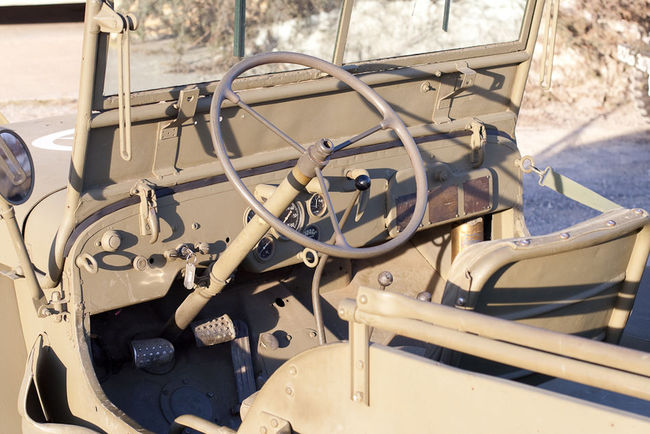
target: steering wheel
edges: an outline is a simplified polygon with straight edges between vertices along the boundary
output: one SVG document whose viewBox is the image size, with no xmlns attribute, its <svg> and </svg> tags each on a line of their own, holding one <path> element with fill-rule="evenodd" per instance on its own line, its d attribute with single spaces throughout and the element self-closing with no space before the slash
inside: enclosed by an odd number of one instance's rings
<svg viewBox="0 0 650 434">
<path fill-rule="evenodd" d="M 210 110 L 211 136 L 215 152 L 223 167 L 225 174 L 236 190 L 248 203 L 257 215 L 282 235 L 300 245 L 334 257 L 358 259 L 380 255 L 397 247 L 409 239 L 416 231 L 424 215 L 427 196 L 427 180 L 423 161 L 417 146 L 404 124 L 388 103 L 381 98 L 377 93 L 359 79 L 342 68 L 323 60 L 304 54 L 288 52 L 273 52 L 256 55 L 243 60 L 231 68 L 222 79 L 212 99 Z M 232 89 L 232 82 L 244 72 L 252 68 L 271 63 L 285 63 L 301 65 L 319 70 L 341 81 L 364 97 L 382 116 L 382 121 L 377 125 L 335 146 L 327 141 L 332 154 L 380 130 L 390 129 L 394 131 L 404 146 L 413 168 L 416 185 L 416 201 L 411 218 L 407 226 L 395 237 L 382 243 L 368 247 L 353 247 L 348 244 L 342 232 L 324 179 L 319 167 L 315 167 L 315 174 L 318 178 L 336 236 L 336 244 L 329 244 L 315 240 L 287 226 L 263 206 L 245 186 L 228 157 L 221 129 L 221 106 L 225 99 L 243 109 L 293 147 L 302 155 L 308 151 L 243 101 Z"/>
</svg>

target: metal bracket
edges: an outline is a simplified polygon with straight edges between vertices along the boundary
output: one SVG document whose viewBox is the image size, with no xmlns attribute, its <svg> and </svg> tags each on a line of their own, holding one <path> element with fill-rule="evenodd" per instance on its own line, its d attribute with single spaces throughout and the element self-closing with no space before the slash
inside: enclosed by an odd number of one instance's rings
<svg viewBox="0 0 650 434">
<path fill-rule="evenodd" d="M 67 313 L 67 310 L 63 308 L 68 302 L 69 300 L 61 295 L 61 292 L 57 291 L 53 291 L 50 300 L 47 304 L 43 304 L 39 306 L 37 314 L 39 318 L 51 317 L 57 322 L 61 321 L 64 313 Z"/>
<path fill-rule="evenodd" d="M 351 353 L 350 367 L 351 371 L 351 399 L 355 402 L 369 406 L 369 371 L 368 367 L 369 355 L 369 326 L 352 321 L 349 324 L 349 330 Z M 366 297 L 362 295 L 359 298 Z M 362 302 L 361 298 L 358 302 Z"/>
<path fill-rule="evenodd" d="M 118 54 L 118 117 L 120 148 L 120 155 L 126 161 L 130 161 L 132 156 L 131 149 L 131 106 L 130 99 L 131 95 L 130 86 L 130 46 L 129 31 L 137 29 L 138 24 L 134 15 L 130 14 L 123 14 L 116 11 L 107 3 L 103 2 L 100 10 L 94 18 L 99 27 L 100 32 L 117 34 Z"/>
<path fill-rule="evenodd" d="M 262 411 L 260 415 L 261 426 L 259 432 L 263 433 L 272 434 L 290 434 L 293 432 L 290 424 L 287 420 L 264 411 Z"/>
<path fill-rule="evenodd" d="M 157 240 L 159 235 L 159 225 L 157 213 L 157 199 L 154 190 L 149 182 L 145 180 L 139 180 L 132 188 L 130 192 L 132 196 L 136 195 L 140 196 L 140 235 L 151 235 L 150 243 L 154 244 Z"/>
<path fill-rule="evenodd" d="M 485 152 L 484 149 L 487 142 L 487 134 L 485 124 L 477 119 L 473 119 L 471 123 L 466 126 L 466 130 L 473 132 L 470 141 L 471 154 L 470 152 L 470 160 L 472 167 L 476 168 L 481 166 L 484 160 L 484 156 Z"/>
<path fill-rule="evenodd" d="M 189 120 L 193 119 L 196 112 L 199 96 L 199 88 L 192 88 L 180 91 L 179 99 L 175 105 L 178 111 L 177 118 L 173 121 L 167 124 L 160 124 L 152 171 L 159 178 L 177 173 L 176 162 L 181 131 L 181 127 Z"/>
<path fill-rule="evenodd" d="M 456 70 L 461 73 L 460 78 L 460 84 L 451 82 L 444 85 L 441 83 L 439 92 L 442 93 L 443 87 L 449 92 L 441 96 L 437 99 L 434 111 L 434 120 L 435 122 L 436 115 L 441 108 L 447 108 L 451 111 L 451 102 L 447 101 L 458 94 L 462 91 L 474 86 L 477 74 L 475 70 L 471 69 L 465 61 L 456 63 Z M 450 121 L 449 113 L 439 121 L 437 123 Z M 443 106 L 443 102 L 447 103 Z"/>
</svg>

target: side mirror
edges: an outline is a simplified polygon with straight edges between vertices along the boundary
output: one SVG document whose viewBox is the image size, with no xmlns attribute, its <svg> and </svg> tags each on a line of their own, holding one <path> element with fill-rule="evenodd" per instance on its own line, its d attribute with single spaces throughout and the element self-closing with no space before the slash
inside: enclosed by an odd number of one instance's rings
<svg viewBox="0 0 650 434">
<path fill-rule="evenodd" d="M 10 130 L 4 129 L 0 129 L 0 196 L 12 205 L 17 205 L 25 202 L 30 196 L 33 189 L 34 181 L 33 162 L 29 150 L 23 141 L 17 134 Z"/>
</svg>

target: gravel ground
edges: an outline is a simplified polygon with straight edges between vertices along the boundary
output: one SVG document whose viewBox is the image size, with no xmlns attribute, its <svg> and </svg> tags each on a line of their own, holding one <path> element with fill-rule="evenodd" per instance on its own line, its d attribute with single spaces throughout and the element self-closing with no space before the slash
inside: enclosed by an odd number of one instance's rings
<svg viewBox="0 0 650 434">
<path fill-rule="evenodd" d="M 650 127 L 636 111 L 631 103 L 623 106 L 610 113 L 585 119 L 576 118 L 571 109 L 560 104 L 550 104 L 542 110 L 522 110 L 517 130 L 517 138 L 522 155 L 532 155 L 539 169 L 548 166 L 625 207 L 638 207 L 650 210 Z M 524 211 L 529 230 L 535 235 L 555 231 L 597 215 L 596 211 L 590 209 L 546 188 L 537 185 L 537 177 L 531 174 L 524 177 Z M 561 125 L 546 122 L 545 111 L 555 115 L 562 110 L 566 113 L 566 122 Z"/>
</svg>

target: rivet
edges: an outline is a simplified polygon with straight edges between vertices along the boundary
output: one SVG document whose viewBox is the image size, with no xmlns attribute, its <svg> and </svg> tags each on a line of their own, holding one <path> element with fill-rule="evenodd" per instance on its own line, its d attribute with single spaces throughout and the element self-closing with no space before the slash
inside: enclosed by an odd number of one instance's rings
<svg viewBox="0 0 650 434">
<path fill-rule="evenodd" d="M 294 391 L 293 391 L 292 387 L 288 386 L 285 389 L 285 393 L 290 396 L 293 396 Z"/>
<path fill-rule="evenodd" d="M 279 423 L 277 419 L 272 419 L 270 423 L 272 427 L 276 428 L 277 426 L 278 428 Z"/>
<path fill-rule="evenodd" d="M 345 314 L 345 309 L 343 308 L 339 308 L 338 311 L 339 316 L 343 317 L 342 316 Z"/>
<path fill-rule="evenodd" d="M 310 330 L 308 333 L 309 337 L 312 338 L 316 338 L 317 336 L 317 332 L 313 330 Z M 340 311 L 339 313 L 341 313 Z"/>
<path fill-rule="evenodd" d="M 608 220 L 606 223 L 606 224 L 608 227 L 612 227 L 616 225 L 616 222 L 613 220 Z"/>
<path fill-rule="evenodd" d="M 530 245 L 531 242 L 530 239 L 525 239 L 517 241 L 517 244 L 520 246 L 526 246 Z"/>
<path fill-rule="evenodd" d="M 363 396 L 362 392 L 357 392 L 355 393 L 354 394 L 352 398 L 354 400 L 352 401 L 359 402 L 363 399 Z"/>
<path fill-rule="evenodd" d="M 564 232 L 560 234 L 560 238 L 564 240 L 565 240 L 570 238 L 570 234 L 566 232 Z"/>
<path fill-rule="evenodd" d="M 635 214 L 640 215 L 644 214 L 643 213 L 643 210 L 639 208 L 636 208 L 633 210 Z"/>
<path fill-rule="evenodd" d="M 357 363 L 357 369 L 362 370 L 364 369 L 364 365 L 365 366 L 363 361 L 362 360 L 358 360 Z"/>
<path fill-rule="evenodd" d="M 366 295 L 361 295 L 359 298 L 359 303 L 364 304 L 366 304 L 368 300 Z"/>
<path fill-rule="evenodd" d="M 197 222 L 193 222 L 191 226 L 193 230 L 198 230 L 200 228 L 200 224 Z"/>
<path fill-rule="evenodd" d="M 457 305 L 462 306 L 466 305 L 465 304 L 465 299 L 463 297 L 459 297 L 457 300 Z"/>
<path fill-rule="evenodd" d="M 261 426 L 259 432 L 260 430 L 260 434 L 266 434 L 267 432 L 267 428 L 263 426 Z"/>
<path fill-rule="evenodd" d="M 293 365 L 289 367 L 289 374 L 293 376 L 297 375 L 297 368 Z"/>
</svg>

